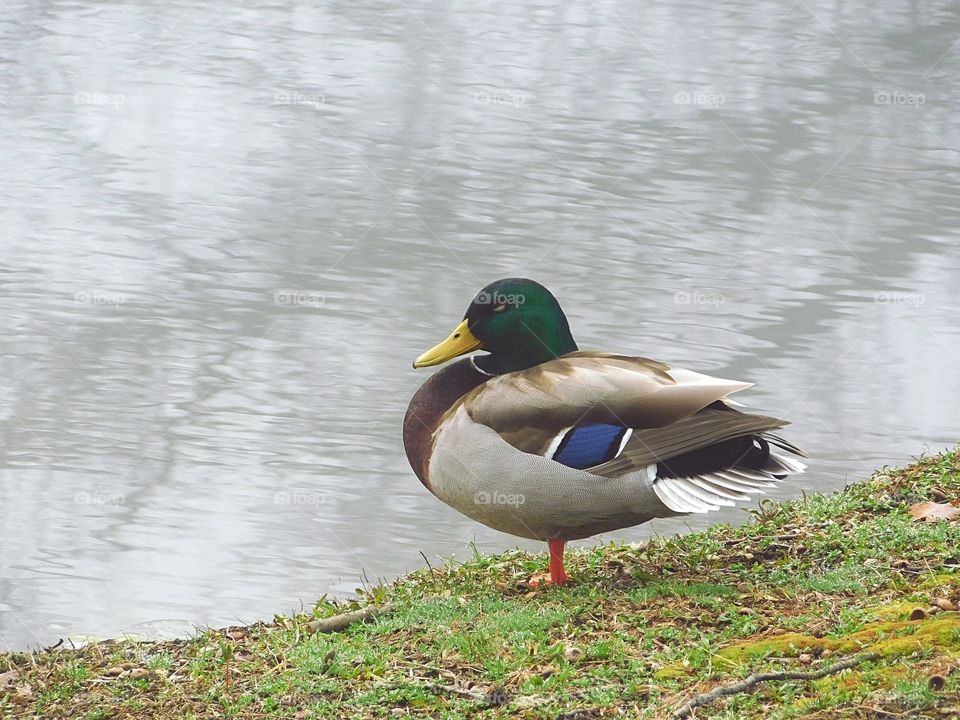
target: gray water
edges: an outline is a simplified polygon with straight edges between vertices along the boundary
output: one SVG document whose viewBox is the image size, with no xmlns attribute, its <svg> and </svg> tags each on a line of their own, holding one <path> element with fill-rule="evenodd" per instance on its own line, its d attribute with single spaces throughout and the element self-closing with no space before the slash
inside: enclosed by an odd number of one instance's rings
<svg viewBox="0 0 960 720">
<path fill-rule="evenodd" d="M 430 371 L 412 371 L 411 359 L 449 333 L 477 289 L 499 276 L 530 275 L 556 291 L 582 347 L 646 355 L 697 370 L 757 383 L 737 399 L 794 422 L 786 435 L 811 453 L 809 474 L 771 494 L 779 499 L 839 488 L 877 468 L 960 439 L 958 354 L 960 6 L 949 2 L 545 2 L 210 3 L 12 0 L 0 7 L 0 168 L 2 447 L 0 458 L 0 647 L 37 646 L 69 634 L 165 633 L 272 616 L 423 565 L 423 559 L 502 551 L 518 542 L 463 518 L 425 492 L 406 464 L 399 433 L 406 402 Z M 634 540 L 745 518 L 742 509 L 613 532 L 602 539 Z"/>
</svg>

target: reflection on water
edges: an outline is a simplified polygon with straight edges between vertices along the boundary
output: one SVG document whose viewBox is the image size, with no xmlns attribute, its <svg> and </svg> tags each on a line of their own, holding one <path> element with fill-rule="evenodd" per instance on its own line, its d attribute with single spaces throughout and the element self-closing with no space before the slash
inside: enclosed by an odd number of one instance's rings
<svg viewBox="0 0 960 720">
<path fill-rule="evenodd" d="M 101 633 L 254 619 L 422 565 L 420 554 L 465 556 L 471 539 L 489 553 L 518 542 L 472 523 L 427 495 L 405 464 L 399 428 L 408 397 L 427 374 L 410 370 L 411 359 L 448 333 L 477 288 L 497 277 L 528 274 L 550 286 L 563 302 L 581 346 L 635 353 L 758 384 L 739 398 L 755 408 L 794 420 L 788 436 L 812 452 L 810 475 L 774 496 L 839 487 L 873 469 L 958 440 L 956 290 L 958 275 L 958 7 L 952 3 L 682 2 L 652 7 L 611 2 L 272 4 L 242 8 L 181 2 L 96 4 L 59 1 L 7 3 L 2 12 L 0 229 L 6 263 L 0 272 L 2 400 L 0 646 L 37 645 L 70 633 Z M 607 537 L 633 540 L 745 516 L 734 511 L 624 530 Z"/>
</svg>

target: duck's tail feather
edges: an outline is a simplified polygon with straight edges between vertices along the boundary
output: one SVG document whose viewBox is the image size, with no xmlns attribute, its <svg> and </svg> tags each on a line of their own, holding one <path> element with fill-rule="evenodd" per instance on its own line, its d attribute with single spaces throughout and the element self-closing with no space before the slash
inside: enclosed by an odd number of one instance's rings
<svg viewBox="0 0 960 720">
<path fill-rule="evenodd" d="M 796 455 L 803 455 L 802 451 L 780 437 L 765 434 L 728 441 L 728 446 L 714 449 L 712 457 L 702 451 L 695 457 L 681 457 L 656 465 L 653 488 L 660 500 L 672 511 L 682 513 L 703 513 L 734 505 L 736 501 L 746 501 L 772 487 L 779 481 L 791 475 L 803 473 L 806 467 L 802 462 L 770 449 L 771 444 Z M 735 449 L 734 444 L 739 445 L 739 454 L 735 461 L 722 467 L 715 467 Z M 745 447 L 743 441 L 749 441 L 749 447 Z"/>
</svg>

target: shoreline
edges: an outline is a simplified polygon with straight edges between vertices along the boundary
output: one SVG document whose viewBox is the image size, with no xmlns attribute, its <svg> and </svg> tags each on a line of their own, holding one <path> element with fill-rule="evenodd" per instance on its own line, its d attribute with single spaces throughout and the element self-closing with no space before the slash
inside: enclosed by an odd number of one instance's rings
<svg viewBox="0 0 960 720">
<path fill-rule="evenodd" d="M 562 718 L 856 718 L 907 717 L 960 718 L 960 519 L 950 503 L 960 506 L 960 451 L 953 449 L 898 469 L 885 468 L 840 492 L 758 505 L 751 523 L 653 539 L 640 545 L 607 544 L 568 553 L 573 586 L 531 590 L 524 581 L 545 565 L 545 555 L 516 551 L 427 567 L 375 588 L 354 602 L 320 599 L 310 611 L 248 626 L 203 631 L 194 638 L 162 641 L 107 640 L 69 649 L 0 653 L 0 712 L 13 718 L 239 718 L 416 717 Z"/>
</svg>

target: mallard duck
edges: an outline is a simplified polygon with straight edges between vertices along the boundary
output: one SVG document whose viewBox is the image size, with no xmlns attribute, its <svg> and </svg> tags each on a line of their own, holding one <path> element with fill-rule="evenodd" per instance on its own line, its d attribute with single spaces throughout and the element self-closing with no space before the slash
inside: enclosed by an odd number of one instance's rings
<svg viewBox="0 0 960 720">
<path fill-rule="evenodd" d="M 713 377 L 645 358 L 578 349 L 561 306 L 547 287 L 526 278 L 508 278 L 487 285 L 473 298 L 462 320 L 449 337 L 417 358 L 413 368 L 433 367 L 476 350 L 487 351 L 449 365 L 429 378 L 410 400 L 403 427 L 405 451 L 414 472 L 427 489 L 446 504 L 484 525 L 519 537 L 548 541 L 550 570 L 543 582 L 561 585 L 569 580 L 563 564 L 564 543 L 660 518 L 713 511 L 761 492 L 779 480 L 804 471 L 804 463 L 786 455 L 803 456 L 803 451 L 773 432 L 788 424 L 785 420 L 738 411 L 728 396 L 752 384 Z"/>
</svg>

